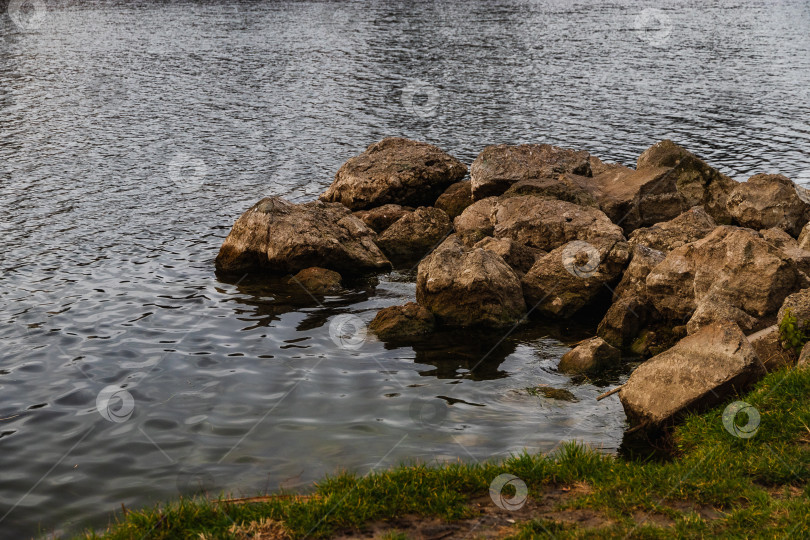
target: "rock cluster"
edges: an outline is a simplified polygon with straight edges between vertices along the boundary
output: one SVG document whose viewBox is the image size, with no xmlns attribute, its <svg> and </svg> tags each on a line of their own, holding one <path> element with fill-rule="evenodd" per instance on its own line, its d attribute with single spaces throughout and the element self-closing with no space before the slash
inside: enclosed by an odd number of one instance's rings
<svg viewBox="0 0 810 540">
<path fill-rule="evenodd" d="M 238 219 L 215 260 L 219 272 L 301 273 L 296 280 L 313 293 L 326 294 L 340 287 L 340 279 L 397 267 L 416 270 L 416 302 L 384 309 L 376 317 L 371 329 L 382 339 L 400 339 L 432 332 L 436 326 L 510 327 L 528 321 L 531 314 L 563 319 L 583 314 L 603 316 L 594 336 L 565 355 L 559 369 L 576 372 L 619 363 L 622 353 L 649 358 L 637 368 L 619 394 L 631 422 L 660 426 L 676 421 L 684 412 L 708 405 L 758 379 L 765 371 L 796 362 L 797 354 L 782 347 L 778 325 L 788 308 L 804 323 L 810 319 L 810 196 L 784 176 L 759 173 L 743 183 L 733 180 L 669 139 L 653 145 L 640 155 L 634 168 L 606 163 L 585 152 L 545 144 L 497 145 L 485 147 L 471 165 L 467 179 L 467 166 L 435 146 L 402 138 L 388 138 L 372 145 L 340 167 L 330 188 L 316 201 L 297 205 L 275 196 L 261 200 Z"/>
</svg>

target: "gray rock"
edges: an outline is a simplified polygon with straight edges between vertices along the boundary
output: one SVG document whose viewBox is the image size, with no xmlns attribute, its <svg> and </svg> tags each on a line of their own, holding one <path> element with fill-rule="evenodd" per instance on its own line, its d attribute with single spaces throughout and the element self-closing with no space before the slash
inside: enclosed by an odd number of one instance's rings
<svg viewBox="0 0 810 540">
<path fill-rule="evenodd" d="M 765 368 L 741 330 L 733 323 L 716 323 L 680 340 L 674 347 L 642 363 L 632 374 L 618 394 L 631 424 L 642 424 L 648 427 L 666 427 L 676 422 L 687 412 L 700 410 L 719 404 L 730 396 L 745 389 L 765 375 Z"/>
</svg>

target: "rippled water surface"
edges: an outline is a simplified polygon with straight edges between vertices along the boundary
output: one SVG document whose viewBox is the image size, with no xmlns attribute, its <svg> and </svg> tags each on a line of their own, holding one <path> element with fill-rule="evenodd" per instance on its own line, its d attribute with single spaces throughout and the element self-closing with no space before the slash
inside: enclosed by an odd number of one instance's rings
<svg viewBox="0 0 810 540">
<path fill-rule="evenodd" d="M 780 172 L 810 182 L 810 11 L 803 1 L 674 2 L 661 12 L 633 2 L 494 1 L 490 2 L 314 2 L 84 4 L 65 1 L 0 19 L 0 337 L 0 537 L 16 538 L 102 525 L 122 503 L 132 508 L 200 491 L 251 495 L 284 487 L 301 489 L 323 474 L 347 468 L 362 473 L 408 460 L 434 461 L 494 459 L 522 449 L 547 451 L 572 438 L 616 452 L 626 424 L 617 399 L 594 402 L 595 395 L 626 377 L 626 369 L 599 380 L 572 379 L 555 371 L 562 352 L 593 329 L 535 325 L 509 335 L 445 333 L 425 342 L 398 348 L 370 340 L 357 350 L 336 347 L 328 323 L 343 313 L 369 321 L 379 308 L 414 299 L 413 275 L 392 272 L 319 302 L 286 292 L 254 275 L 234 284 L 216 279 L 212 260 L 235 218 L 262 196 L 279 193 L 297 201 L 311 200 L 327 186 L 341 162 L 383 136 L 402 135 L 435 143 L 469 163 L 485 144 L 501 142 L 547 142 L 589 150 L 602 158 L 632 164 L 639 153 L 658 139 L 673 138 L 739 180 L 758 172 Z M 135 408 L 126 421 L 108 422 L 97 411 L 98 393 L 109 385 L 126 386 Z M 580 401 L 556 401 L 527 394 L 523 388 L 540 384 L 567 389 Z"/>
</svg>

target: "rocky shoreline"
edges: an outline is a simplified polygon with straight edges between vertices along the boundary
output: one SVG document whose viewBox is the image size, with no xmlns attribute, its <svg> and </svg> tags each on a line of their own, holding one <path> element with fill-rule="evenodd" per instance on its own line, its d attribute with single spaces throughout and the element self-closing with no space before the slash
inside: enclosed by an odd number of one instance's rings
<svg viewBox="0 0 810 540">
<path fill-rule="evenodd" d="M 344 163 L 320 200 L 296 205 L 279 197 L 264 198 L 248 210 L 235 223 L 216 259 L 217 272 L 228 274 L 253 273 L 296 274 L 291 280 L 316 295 L 339 291 L 342 279 L 399 268 L 416 268 L 416 302 L 382 309 L 368 328 L 382 340 L 405 340 L 446 327 L 488 327 L 509 329 L 541 317 L 560 319 L 595 313 L 602 316 L 594 337 L 580 343 L 561 359 L 560 371 L 585 372 L 621 362 L 623 355 L 645 359 L 618 393 L 633 429 L 658 430 L 674 425 L 688 412 L 714 406 L 758 381 L 770 371 L 805 361 L 808 352 L 787 333 L 804 333 L 810 318 L 810 194 L 787 178 L 776 174 L 757 174 L 744 183 L 733 180 L 669 139 L 653 145 L 639 156 L 635 169 L 605 162 L 586 152 L 539 144 L 486 146 L 469 168 L 434 145 L 401 138 L 386 138 Z"/>
</svg>

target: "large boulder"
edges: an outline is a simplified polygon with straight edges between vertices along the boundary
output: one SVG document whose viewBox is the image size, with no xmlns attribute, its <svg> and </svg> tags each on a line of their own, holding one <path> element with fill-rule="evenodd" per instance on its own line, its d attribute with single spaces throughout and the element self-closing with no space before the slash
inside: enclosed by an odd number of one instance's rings
<svg viewBox="0 0 810 540">
<path fill-rule="evenodd" d="M 785 367 L 793 365 L 796 359 L 792 351 L 783 347 L 781 341 L 778 325 L 773 325 L 746 336 L 749 342 L 769 373 Z"/>
<path fill-rule="evenodd" d="M 720 226 L 704 238 L 671 251 L 662 262 L 655 266 L 646 279 L 646 291 L 655 309 L 667 319 L 674 321 L 684 321 L 691 317 L 700 303 L 709 298 L 740 310 L 755 318 L 762 318 L 775 315 L 785 297 L 801 286 L 803 275 L 783 253 L 765 240 L 756 231 L 729 226 Z"/>
<path fill-rule="evenodd" d="M 365 152 L 346 161 L 338 171 L 332 184 L 321 197 L 322 202 L 339 202 L 356 211 L 391 203 L 410 206 L 425 206 L 433 204 L 436 199 L 450 185 L 461 180 L 467 174 L 467 166 L 435 146 L 403 138 L 391 137 L 370 145 Z"/>
<path fill-rule="evenodd" d="M 454 222 L 456 232 L 465 239 L 474 243 L 489 235 L 498 238 L 509 238 L 520 244 L 546 251 L 554 249 L 574 240 L 579 240 L 593 243 L 602 239 L 614 241 L 624 240 L 621 228 L 613 224 L 603 212 L 595 208 L 585 207 L 567 202 L 530 195 L 500 198 L 489 198 L 476 202 L 465 210 Z"/>
<path fill-rule="evenodd" d="M 729 213 L 737 224 L 754 229 L 781 228 L 794 237 L 798 236 L 810 217 L 810 204 L 806 203 L 797 191 L 796 185 L 785 176 L 770 174 L 758 174 L 739 184 L 730 192 L 726 205 Z"/>
<path fill-rule="evenodd" d="M 587 179 L 568 173 L 559 174 L 555 173 L 549 176 L 518 181 L 514 184 L 504 193 L 504 197 L 524 195 L 533 195 L 570 202 L 582 206 L 591 206 L 599 209 L 599 204 L 593 195 L 580 184 L 587 183 Z"/>
<path fill-rule="evenodd" d="M 471 180 L 458 182 L 448 187 L 443 194 L 439 196 L 435 202 L 434 206 L 445 211 L 451 220 L 460 215 L 466 208 L 472 204 Z"/>
<path fill-rule="evenodd" d="M 421 335 L 429 334 L 433 331 L 435 323 L 434 316 L 428 309 L 413 302 L 409 302 L 404 305 L 385 308 L 379 311 L 369 325 L 369 329 L 382 340 L 388 341 L 408 338 Z"/>
<path fill-rule="evenodd" d="M 376 234 L 341 204 L 316 201 L 297 205 L 278 197 L 270 197 L 261 200 L 245 212 L 236 222 L 221 248 L 215 262 L 217 270 L 229 273 L 255 271 L 264 271 L 274 273 L 294 273 L 309 267 L 317 266 L 337 271 L 344 275 L 353 275 L 358 273 L 391 269 L 391 264 L 375 243 Z"/>
<path fill-rule="evenodd" d="M 629 348 L 642 329 L 648 318 L 647 305 L 637 296 L 626 296 L 614 301 L 597 327 L 597 336 L 603 339 L 612 346 L 618 348 Z"/>
<path fill-rule="evenodd" d="M 630 234 L 629 241 L 631 245 L 643 245 L 660 251 L 667 252 L 686 244 L 701 239 L 713 231 L 717 225 L 710 215 L 699 205 L 688 210 L 672 220 L 656 224 L 650 227 L 637 229 Z"/>
<path fill-rule="evenodd" d="M 402 262 L 417 261 L 426 255 L 444 239 L 452 230 L 452 225 L 448 216 L 443 210 L 431 207 L 419 207 L 413 212 L 405 215 L 389 227 L 378 237 L 377 244 L 391 260 L 398 263 Z"/>
<path fill-rule="evenodd" d="M 565 149 L 546 144 L 524 144 L 516 146 L 501 144 L 486 147 L 476 158 L 470 168 L 473 199 L 477 201 L 487 197 L 501 195 L 513 184 L 523 180 L 542 178 L 565 172 L 586 176 L 591 176 L 589 156 L 588 152 Z"/>
<path fill-rule="evenodd" d="M 594 337 L 578 344 L 577 346 L 563 355 L 558 366 L 559 371 L 566 373 L 580 373 L 616 364 L 620 359 L 620 352 L 602 339 L 598 337 Z"/>
<path fill-rule="evenodd" d="M 677 192 L 681 197 L 684 205 L 683 210 L 699 205 L 704 207 L 717 223 L 727 224 L 732 221 L 726 207 L 728 196 L 739 183 L 711 167 L 698 157 L 670 140 L 665 140 L 653 145 L 639 156 L 636 169 L 640 171 L 663 168 L 671 168 L 670 172 L 667 176 L 667 181 L 674 181 Z"/>
<path fill-rule="evenodd" d="M 501 256 L 508 265 L 520 276 L 522 276 L 531 269 L 538 258 L 546 254 L 544 251 L 519 244 L 509 238 L 501 238 L 487 237 L 477 243 L 472 247 L 485 249 L 493 252 Z"/>
<path fill-rule="evenodd" d="M 541 314 L 548 316 L 567 318 L 573 315 L 596 299 L 599 293 L 605 291 L 604 285 L 617 281 L 630 258 L 629 246 L 623 239 L 607 238 L 596 238 L 593 243 L 577 240 L 564 244 L 538 259 L 526 275 L 522 279 L 523 291 L 526 302 Z"/>
<path fill-rule="evenodd" d="M 661 251 L 642 245 L 631 245 L 631 257 L 630 262 L 627 268 L 624 272 L 621 280 L 614 290 L 614 300 L 623 297 L 629 297 L 634 296 L 640 298 L 646 304 L 646 279 L 655 266 L 662 262 L 667 255 Z"/>
<path fill-rule="evenodd" d="M 468 249 L 455 234 L 445 240 L 434 252 L 420 262 L 418 269 L 416 297 L 419 304 L 428 308 L 441 323 L 452 326 L 473 326 L 477 325 L 496 327 L 513 324 L 521 319 L 526 311 L 518 276 L 497 254 L 480 248 Z"/>
<path fill-rule="evenodd" d="M 771 228 L 758 231 L 763 239 L 780 250 L 798 269 L 806 275 L 810 276 L 810 249 L 800 247 L 799 242 L 782 229 L 778 228 Z"/>
<path fill-rule="evenodd" d="M 696 333 L 682 339 L 670 349 L 646 361 L 635 370 L 618 393 L 630 423 L 649 427 L 666 427 L 676 422 L 687 412 L 701 410 L 718 404 L 733 395 L 745 389 L 765 375 L 765 368 L 741 330 L 733 323 L 726 322 L 706 326 Z"/>
<path fill-rule="evenodd" d="M 366 225 L 377 233 L 381 233 L 402 217 L 413 212 L 414 208 L 405 207 L 395 204 L 387 204 L 382 206 L 366 210 L 357 211 L 353 214 L 366 224 Z"/>
</svg>

